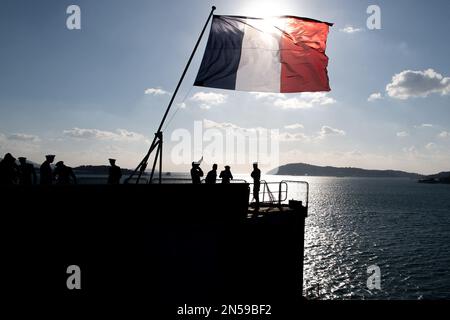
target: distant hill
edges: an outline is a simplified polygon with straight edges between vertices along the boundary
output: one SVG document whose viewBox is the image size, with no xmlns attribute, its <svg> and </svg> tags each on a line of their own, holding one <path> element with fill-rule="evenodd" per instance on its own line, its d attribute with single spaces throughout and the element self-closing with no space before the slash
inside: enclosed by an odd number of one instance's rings
<svg viewBox="0 0 450 320">
<path fill-rule="evenodd" d="M 274 169 L 268 172 L 268 174 L 284 175 L 303 176 L 307 175 L 310 176 L 322 176 L 345 177 L 365 177 L 388 178 L 408 178 L 417 179 L 423 177 L 421 174 L 392 170 L 370 170 L 358 168 L 346 167 L 319 166 L 302 163 L 294 163 L 292 164 L 287 164 Z"/>
<path fill-rule="evenodd" d="M 450 172 L 441 172 L 439 173 L 427 176 L 420 180 L 419 181 L 419 182 L 424 183 L 441 183 L 450 184 Z"/>
<path fill-rule="evenodd" d="M 433 178 L 435 179 L 450 178 L 450 172 L 442 172 L 432 175 L 427 176 L 426 178 Z"/>
</svg>

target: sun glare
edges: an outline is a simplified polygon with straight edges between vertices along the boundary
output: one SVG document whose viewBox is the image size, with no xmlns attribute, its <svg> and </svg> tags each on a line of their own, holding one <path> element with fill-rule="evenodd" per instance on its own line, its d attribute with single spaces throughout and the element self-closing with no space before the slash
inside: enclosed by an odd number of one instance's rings
<svg viewBox="0 0 450 320">
<path fill-rule="evenodd" d="M 285 1 L 277 1 L 271 0 L 273 1 L 251 1 L 246 4 L 242 9 L 242 13 L 248 16 L 257 17 L 266 17 L 284 15 L 289 15 L 294 14 L 293 9 L 292 3 Z"/>
</svg>

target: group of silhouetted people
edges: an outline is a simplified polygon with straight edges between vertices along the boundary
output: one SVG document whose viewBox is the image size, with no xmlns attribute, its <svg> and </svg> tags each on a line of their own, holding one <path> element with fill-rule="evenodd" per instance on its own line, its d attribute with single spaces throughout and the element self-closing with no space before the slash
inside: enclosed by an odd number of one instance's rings
<svg viewBox="0 0 450 320">
<path fill-rule="evenodd" d="M 18 157 L 19 164 L 16 163 L 16 159 L 8 152 L 0 163 L 0 185 L 30 185 L 37 184 L 37 177 L 35 168 L 32 163 L 28 163 L 26 157 Z M 54 161 L 56 155 L 46 155 L 46 159 L 40 167 L 40 178 L 39 182 L 41 185 L 62 184 L 76 184 L 77 180 L 72 168 L 65 165 L 63 161 L 58 161 L 52 169 L 52 164 Z"/>
<path fill-rule="evenodd" d="M 201 184 L 201 178 L 204 174 L 200 167 L 200 163 L 196 162 L 192 162 L 192 167 L 190 173 L 191 173 L 191 177 L 193 184 Z M 227 164 L 221 172 L 219 178 L 223 180 L 221 182 L 224 184 L 229 184 L 233 180 L 233 176 L 230 169 L 232 169 Z M 218 166 L 217 164 L 213 164 L 212 170 L 208 172 L 208 173 L 205 179 L 205 184 L 215 184 L 217 179 L 217 170 Z"/>
<path fill-rule="evenodd" d="M 18 157 L 19 164 L 16 163 L 16 159 L 8 152 L 0 162 L 0 185 L 30 185 L 37 184 L 37 177 L 35 168 L 32 163 L 28 163 L 26 157 Z M 39 172 L 40 177 L 39 182 L 42 185 L 49 185 L 56 184 L 60 185 L 77 184 L 77 179 L 72 168 L 65 165 L 63 161 L 58 161 L 53 168 L 52 164 L 55 159 L 55 155 L 45 155 L 46 160 L 41 164 Z M 114 159 L 109 159 L 110 165 L 108 179 L 108 184 L 119 184 L 122 176 L 121 168 L 115 164 L 116 160 Z"/>
<path fill-rule="evenodd" d="M 259 168 L 257 163 L 253 163 L 253 171 L 251 172 L 251 176 L 253 179 L 253 196 L 255 200 L 257 208 L 259 207 L 259 196 L 260 188 L 261 172 Z M 201 184 L 201 178 L 204 174 L 201 168 L 199 162 L 192 162 L 192 167 L 190 172 L 193 185 L 194 184 Z M 226 165 L 220 173 L 219 177 L 221 180 L 222 184 L 229 184 L 233 178 L 230 166 Z M 209 171 L 205 179 L 205 184 L 215 184 L 217 180 L 217 173 L 218 165 L 214 163 L 211 171 Z"/>
</svg>

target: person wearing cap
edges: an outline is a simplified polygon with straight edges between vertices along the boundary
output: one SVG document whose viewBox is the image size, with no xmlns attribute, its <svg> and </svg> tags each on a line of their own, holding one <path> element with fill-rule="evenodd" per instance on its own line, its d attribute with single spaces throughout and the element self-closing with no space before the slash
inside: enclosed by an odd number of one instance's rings
<svg viewBox="0 0 450 320">
<path fill-rule="evenodd" d="M 54 174 L 56 182 L 56 184 L 64 185 L 71 184 L 76 184 L 77 182 L 76 177 L 71 167 L 66 166 L 63 161 L 58 161 L 55 166 Z"/>
<path fill-rule="evenodd" d="M 16 159 L 9 153 L 6 153 L 2 161 L 0 163 L 0 185 L 12 185 L 17 183 L 19 170 L 17 164 L 15 163 Z"/>
<path fill-rule="evenodd" d="M 36 179 L 36 174 L 34 166 L 26 161 L 26 157 L 19 157 L 18 159 L 20 164 L 19 165 L 19 184 L 24 185 L 29 185 L 36 184 L 37 178 Z"/>
<path fill-rule="evenodd" d="M 206 175 L 205 183 L 208 184 L 214 184 L 216 183 L 217 175 L 217 170 L 218 166 L 217 164 L 213 164 L 212 170 L 208 172 L 207 177 Z"/>
<path fill-rule="evenodd" d="M 221 171 L 219 178 L 223 179 L 222 180 L 222 184 L 229 184 L 231 179 L 232 181 L 233 179 L 233 178 L 232 174 L 230 170 L 230 166 L 226 165 L 228 166 L 225 166 L 225 170 Z"/>
<path fill-rule="evenodd" d="M 192 182 L 194 184 L 201 184 L 201 176 L 202 178 L 204 174 L 201 168 L 200 169 L 200 164 L 197 162 L 192 162 L 192 167 L 190 171 Z"/>
<path fill-rule="evenodd" d="M 256 163 L 253 163 L 253 170 L 251 174 L 251 178 L 252 177 L 254 182 L 253 185 L 253 197 L 255 200 L 256 204 L 256 208 L 259 209 L 259 198 L 260 186 L 261 172 L 259 168 L 258 167 L 258 163 L 254 162 Z"/>
<path fill-rule="evenodd" d="M 41 164 L 40 169 L 40 184 L 43 185 L 51 185 L 53 182 L 53 171 L 51 165 L 54 161 L 55 157 L 55 155 L 46 155 L 46 160 Z"/>
<path fill-rule="evenodd" d="M 122 176 L 121 168 L 115 164 L 116 160 L 111 158 L 109 160 L 110 165 L 108 179 L 107 183 L 110 184 L 120 184 L 120 180 Z"/>
</svg>

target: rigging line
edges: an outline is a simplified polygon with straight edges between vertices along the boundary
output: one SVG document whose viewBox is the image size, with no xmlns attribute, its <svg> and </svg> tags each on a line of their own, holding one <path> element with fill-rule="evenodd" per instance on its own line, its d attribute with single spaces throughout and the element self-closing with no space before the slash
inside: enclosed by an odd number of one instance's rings
<svg viewBox="0 0 450 320">
<path fill-rule="evenodd" d="M 164 128 L 163 127 L 163 131 L 166 131 L 167 128 L 170 124 L 179 110 L 180 110 L 181 106 L 185 101 L 191 92 L 193 88 L 193 86 L 190 86 L 190 89 L 189 89 L 184 97 L 181 102 L 177 103 L 177 107 L 175 111 L 167 122 Z"/>
</svg>

